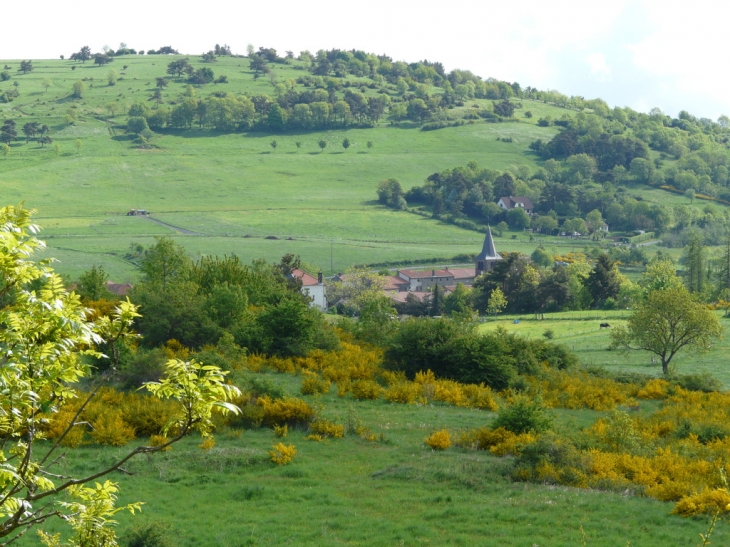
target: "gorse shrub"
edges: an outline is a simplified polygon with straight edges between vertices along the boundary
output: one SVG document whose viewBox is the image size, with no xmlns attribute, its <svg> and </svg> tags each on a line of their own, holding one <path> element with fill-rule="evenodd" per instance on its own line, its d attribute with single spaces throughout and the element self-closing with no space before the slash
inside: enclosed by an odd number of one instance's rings
<svg viewBox="0 0 730 547">
<path fill-rule="evenodd" d="M 602 411 L 615 409 L 616 405 L 625 404 L 632 404 L 632 397 L 636 396 L 638 386 L 631 384 L 623 384 L 610 379 L 602 378 L 582 372 L 569 373 L 565 371 L 543 368 L 538 376 L 529 376 L 524 378 L 529 385 L 527 392 L 532 395 L 539 395 L 542 399 L 545 406 L 551 408 L 565 408 L 572 409 L 585 408 Z"/>
<path fill-rule="evenodd" d="M 114 446 L 125 446 L 130 441 L 135 438 L 135 430 L 124 421 L 122 411 L 111 408 L 106 411 L 99 414 L 93 422 L 90 435 L 98 444 Z"/>
<path fill-rule="evenodd" d="M 421 402 L 421 393 L 422 391 L 421 386 L 415 383 L 408 382 L 391 385 L 385 392 L 385 399 L 391 402 L 405 404 L 412 404 L 417 402 Z"/>
<path fill-rule="evenodd" d="M 444 429 L 437 431 L 432 434 L 424 439 L 424 441 L 428 446 L 434 450 L 444 450 L 450 447 L 452 443 L 451 436 L 448 430 Z"/>
<path fill-rule="evenodd" d="M 301 393 L 305 395 L 324 394 L 329 393 L 331 386 L 331 382 L 328 380 L 320 377 L 315 373 L 306 371 L 305 370 L 301 388 Z"/>
<path fill-rule="evenodd" d="M 515 455 L 519 455 L 523 447 L 536 441 L 537 436 L 532 433 L 525 433 L 517 434 L 502 427 L 495 428 L 497 429 L 485 428 L 480 428 L 462 433 L 457 442 L 458 446 L 468 447 L 479 450 L 488 450 L 498 456 L 504 456 L 510 454 Z"/>
<path fill-rule="evenodd" d="M 383 388 L 376 382 L 372 380 L 355 380 L 350 387 L 350 392 L 355 399 L 362 400 L 372 400 L 379 399 L 383 393 Z"/>
<path fill-rule="evenodd" d="M 61 443 L 63 446 L 75 447 L 87 442 L 93 442 L 104 445 L 123 446 L 135 438 L 142 436 L 147 437 L 161 434 L 165 428 L 178 414 L 181 410 L 177 403 L 134 393 L 118 392 L 111 388 L 104 387 L 100 389 L 84 408 L 80 415 L 76 416 L 87 396 L 80 392 L 78 397 L 64 401 L 57 413 L 49 415 L 49 419 L 43 426 L 48 439 L 59 439 L 74 419 L 77 424 L 66 434 Z"/>
<path fill-rule="evenodd" d="M 278 465 L 287 465 L 293 461 L 297 452 L 294 445 L 286 445 L 280 442 L 272 447 L 272 448 L 269 452 L 270 460 Z"/>
<path fill-rule="evenodd" d="M 336 438 L 342 438 L 345 433 L 345 428 L 343 425 L 335 423 L 325 419 L 316 419 L 310 426 L 309 430 L 311 434 L 320 436 L 323 438 L 329 437 Z"/>
<path fill-rule="evenodd" d="M 282 399 L 272 399 L 266 395 L 257 400 L 257 405 L 263 409 L 263 423 L 268 426 L 280 425 L 297 426 L 295 425 L 308 426 L 316 417 L 317 413 L 315 409 L 304 401 L 300 399 L 289 397 Z"/>
</svg>

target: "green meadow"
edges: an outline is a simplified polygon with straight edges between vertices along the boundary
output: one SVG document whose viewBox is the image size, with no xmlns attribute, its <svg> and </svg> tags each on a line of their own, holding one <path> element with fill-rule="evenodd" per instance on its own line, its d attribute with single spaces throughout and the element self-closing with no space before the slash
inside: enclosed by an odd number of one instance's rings
<svg viewBox="0 0 730 547">
<path fill-rule="evenodd" d="M 378 547 L 437 545 L 470 546 L 590 546 L 696 546 L 699 533 L 707 530 L 707 519 L 684 519 L 670 514 L 672 504 L 626 494 L 512 482 L 508 476 L 513 458 L 497 458 L 486 452 L 456 449 L 439 452 L 431 451 L 422 440 L 434 431 L 445 427 L 454 432 L 487 425 L 495 415 L 485 411 L 438 405 L 401 405 L 380 401 L 360 402 L 338 397 L 333 390 L 329 395 L 301 397 L 323 407 L 322 416 L 341 423 L 356 417 L 384 440 L 369 442 L 352 435 L 320 442 L 305 440 L 306 433 L 296 429 L 280 440 L 267 428 L 242 431 L 226 429 L 216 434 L 216 446 L 207 452 L 197 447 L 201 440 L 188 437 L 170 452 L 137 459 L 124 468 L 129 473 L 112 476 L 121 486 L 120 503 L 145 500 L 141 515 L 119 514 L 119 534 L 140 523 L 157 522 L 169 524 L 179 547 L 208 546 L 232 547 L 288 544 L 306 546 L 360 545 Z M 88 447 L 69 451 L 58 472 L 86 473 L 112 460 L 126 449 Z M 558 433 L 590 425 L 602 412 L 554 410 Z M 269 461 L 268 450 L 279 441 L 297 446 L 297 456 L 292 464 L 278 467 Z M 302 377 L 267 373 L 263 375 L 298 397 Z M 713 534 L 713 542 L 722 546 L 730 537 L 730 533 L 722 523 Z M 35 538 L 27 538 L 21 545 L 34 545 Z"/>
</svg>

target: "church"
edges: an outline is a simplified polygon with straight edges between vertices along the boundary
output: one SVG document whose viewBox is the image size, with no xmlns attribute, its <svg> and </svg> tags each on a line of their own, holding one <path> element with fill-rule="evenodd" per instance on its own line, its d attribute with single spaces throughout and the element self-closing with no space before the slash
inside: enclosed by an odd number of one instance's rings
<svg viewBox="0 0 730 547">
<path fill-rule="evenodd" d="M 386 293 L 397 301 L 403 301 L 409 293 L 428 293 L 437 285 L 442 287 L 448 292 L 452 291 L 459 282 L 470 287 L 476 277 L 492 270 L 497 262 L 503 259 L 496 249 L 491 230 L 488 226 L 481 252 L 475 258 L 475 268 L 449 268 L 434 270 L 398 270 L 396 276 L 389 276 L 385 288 Z"/>
</svg>

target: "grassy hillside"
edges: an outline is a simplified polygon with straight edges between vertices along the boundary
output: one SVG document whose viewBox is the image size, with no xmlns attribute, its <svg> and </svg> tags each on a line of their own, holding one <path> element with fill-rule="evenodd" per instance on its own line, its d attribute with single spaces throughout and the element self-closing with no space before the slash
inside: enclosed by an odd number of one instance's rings
<svg viewBox="0 0 730 547">
<path fill-rule="evenodd" d="M 330 273 L 353 264 L 448 256 L 479 251 L 481 235 L 418 216 L 389 211 L 374 202 L 377 181 L 396 176 L 407 190 L 433 172 L 474 161 L 485 167 L 503 169 L 512 164 L 536 168 L 535 158 L 527 153 L 529 143 L 536 138 L 549 139 L 557 129 L 537 127 L 535 119 L 546 114 L 557 116 L 565 110 L 533 101 L 523 101 L 535 116 L 517 123 L 489 124 L 482 122 L 425 133 L 414 127 L 392 127 L 383 122 L 373 129 L 350 129 L 278 135 L 167 130 L 154 139 L 155 149 L 141 150 L 123 130 L 128 106 L 136 101 L 147 101 L 155 88 L 155 77 L 165 76 L 166 66 L 175 56 L 125 56 L 104 67 L 58 60 L 34 62 L 34 71 L 0 83 L 0 93 L 18 82 L 19 98 L 0 106 L 1 119 L 13 118 L 19 127 L 32 120 L 49 125 L 54 145 L 42 146 L 20 140 L 12 143 L 9 156 L 0 158 L 0 174 L 5 202 L 23 201 L 37 209 L 49 247 L 48 255 L 59 258 L 58 270 L 75 276 L 95 264 L 103 264 L 118 282 L 134 279 L 134 267 L 123 259 L 131 242 L 149 244 L 155 235 L 172 234 L 193 254 L 235 253 L 246 260 L 261 257 L 273 260 L 290 251 Z M 275 94 L 269 78 L 254 79 L 245 59 L 222 57 L 211 68 L 229 78 L 229 84 L 208 85 L 195 89 L 198 97 L 214 92 Z M 174 80 L 163 92 L 164 101 L 178 101 L 189 84 Z M 123 215 L 132 207 L 153 210 L 155 218 L 177 228 Z M 278 82 L 308 74 L 291 66 L 273 66 Z M 70 96 L 73 83 L 86 78 L 84 98 L 76 101 Z M 75 105 L 80 120 L 71 126 L 64 121 L 65 112 Z M 107 85 L 106 75 L 113 68 L 121 77 L 115 86 Z M 506 239 L 504 250 L 531 250 L 535 245 L 514 245 Z M 120 105 L 120 113 L 112 117 L 107 106 L 111 101 Z M 460 111 L 490 101 L 470 100 Z M 330 144 L 322 153 L 316 143 L 323 138 Z M 340 146 L 346 136 L 353 144 L 347 151 Z M 291 241 L 265 240 L 266 236 L 295 239 Z M 53 82 L 46 92 L 43 83 L 47 77 Z M 513 142 L 497 141 L 498 137 L 511 137 Z M 17 62 L 0 60 L 16 69 Z M 279 143 L 275 151 L 269 144 L 274 139 Z M 193 66 L 205 66 L 192 57 Z"/>
</svg>

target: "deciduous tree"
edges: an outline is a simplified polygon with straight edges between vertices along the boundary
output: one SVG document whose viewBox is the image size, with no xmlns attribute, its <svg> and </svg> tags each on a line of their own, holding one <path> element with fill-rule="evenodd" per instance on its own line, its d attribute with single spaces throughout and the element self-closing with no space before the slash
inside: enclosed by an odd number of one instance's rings
<svg viewBox="0 0 730 547">
<path fill-rule="evenodd" d="M 88 322 L 77 294 L 67 292 L 60 277 L 47 266 L 29 259 L 33 252 L 43 248 L 44 244 L 31 235 L 37 230 L 31 219 L 31 212 L 20 207 L 5 207 L 0 210 L 0 272 L 3 306 L 0 310 L 0 346 L 3 356 L 3 373 L 0 377 L 0 391 L 5 394 L 2 421 L 4 444 L 3 469 L 4 479 L 0 484 L 0 544 L 8 545 L 36 526 L 55 518 L 70 524 L 72 531 L 71 545 L 116 546 L 112 516 L 122 508 L 115 508 L 117 485 L 108 480 L 102 485 L 86 486 L 118 470 L 134 456 L 162 450 L 196 429 L 208 437 L 212 428 L 211 414 L 215 406 L 225 412 L 238 411 L 227 400 L 239 394 L 238 390 L 224 382 L 225 376 L 218 368 L 173 360 L 168 363 L 166 376 L 158 383 L 151 383 L 146 386 L 153 395 L 176 401 L 180 411 L 169 429 L 170 437 L 158 446 L 140 446 L 111 460 L 94 466 L 83 474 L 59 474 L 53 466 L 58 462 L 60 444 L 75 425 L 81 412 L 103 385 L 103 378 L 98 378 L 79 411 L 59 438 L 42 444 L 42 426 L 64 401 L 79 396 L 72 386 L 88 375 L 90 370 L 80 357 L 82 353 L 99 355 L 95 349 L 101 343 L 130 336 L 132 323 L 137 314 L 135 306 L 127 301 L 120 304 L 111 317 L 97 323 Z M 41 533 L 41 542 L 48 546 L 59 545 L 57 537 Z M 135 511 L 140 505 L 132 503 L 125 508 Z"/>
<path fill-rule="evenodd" d="M 676 285 L 671 287 L 650 292 L 629 319 L 626 326 L 616 326 L 611 333 L 611 347 L 615 349 L 632 349 L 648 351 L 660 357 L 663 373 L 669 374 L 669 365 L 676 354 L 685 348 L 689 348 L 700 353 L 708 351 L 714 343 L 722 338 L 723 329 L 717 317 L 704 305 L 696 300 L 684 286 Z"/>
</svg>

